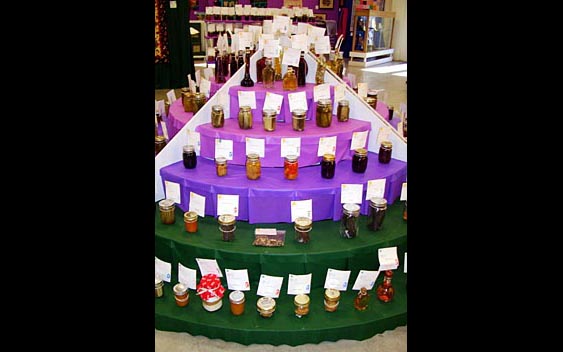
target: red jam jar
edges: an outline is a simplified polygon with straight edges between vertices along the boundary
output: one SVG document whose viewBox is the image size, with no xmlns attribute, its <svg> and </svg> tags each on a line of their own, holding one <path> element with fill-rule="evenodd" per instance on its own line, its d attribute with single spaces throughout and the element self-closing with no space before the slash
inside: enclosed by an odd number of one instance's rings
<svg viewBox="0 0 563 352">
<path fill-rule="evenodd" d="M 289 180 L 293 180 L 297 178 L 298 174 L 298 156 L 294 155 L 289 155 L 285 157 L 284 162 L 284 177 Z"/>
</svg>

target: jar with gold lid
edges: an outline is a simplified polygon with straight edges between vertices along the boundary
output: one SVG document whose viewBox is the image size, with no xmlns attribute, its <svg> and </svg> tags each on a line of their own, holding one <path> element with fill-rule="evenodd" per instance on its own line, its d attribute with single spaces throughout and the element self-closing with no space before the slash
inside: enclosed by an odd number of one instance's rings
<svg viewBox="0 0 563 352">
<path fill-rule="evenodd" d="M 251 153 L 247 155 L 246 160 L 245 167 L 246 165 L 246 175 L 248 179 L 252 180 L 256 180 L 260 178 L 261 174 L 261 164 L 260 159 L 258 154 L 255 153 Z"/>
<path fill-rule="evenodd" d="M 330 127 L 332 119 L 332 101 L 329 99 L 321 99 L 317 101 L 316 114 L 316 125 L 323 128 Z"/>
<path fill-rule="evenodd" d="M 345 122 L 349 120 L 349 113 L 350 109 L 348 100 L 340 100 L 339 102 L 338 100 L 337 113 L 337 120 L 340 122 Z"/>
<path fill-rule="evenodd" d="M 157 135 L 156 137 L 155 135 L 155 155 L 159 155 L 157 154 L 167 145 L 165 137 L 161 135 Z"/>
<path fill-rule="evenodd" d="M 184 112 L 195 112 L 197 108 L 195 101 L 195 93 L 192 92 L 188 90 L 189 91 L 183 92 L 182 93 L 182 102 L 184 110 Z"/>
<path fill-rule="evenodd" d="M 310 242 L 310 238 L 310 234 L 309 234 L 312 229 L 312 219 L 305 217 L 297 217 L 294 222 L 295 236 L 296 242 L 305 244 Z"/>
<path fill-rule="evenodd" d="M 304 131 L 305 128 L 306 110 L 300 109 L 296 109 L 292 111 L 292 126 L 294 131 Z"/>
<path fill-rule="evenodd" d="M 198 216 L 196 212 L 194 211 L 188 211 L 184 213 L 184 219 L 185 231 L 189 233 L 193 233 L 197 232 L 198 226 Z"/>
<path fill-rule="evenodd" d="M 284 159 L 284 175 L 285 179 L 289 180 L 293 180 L 297 178 L 298 174 L 298 156 L 296 155 L 287 155 Z"/>
<path fill-rule="evenodd" d="M 330 179 L 334 178 L 335 172 L 335 155 L 333 154 L 324 154 L 322 158 L 321 165 L 321 174 L 322 178 L 329 179 Z"/>
<path fill-rule="evenodd" d="M 238 124 L 240 129 L 252 129 L 253 119 L 252 111 L 250 106 L 240 106 L 238 114 Z"/>
<path fill-rule="evenodd" d="M 237 290 L 230 293 L 229 297 L 231 312 L 233 315 L 238 316 L 243 314 L 245 309 L 245 296 L 243 292 Z"/>
<path fill-rule="evenodd" d="M 324 307 L 325 311 L 329 312 L 333 312 L 337 310 L 339 304 L 340 296 L 340 291 L 335 289 L 330 288 L 325 290 L 324 295 Z"/>
<path fill-rule="evenodd" d="M 174 200 L 170 199 L 164 199 L 159 202 L 160 219 L 162 224 L 174 224 L 175 222 L 175 204 Z"/>
<path fill-rule="evenodd" d="M 300 318 L 308 314 L 309 313 L 310 299 L 308 295 L 304 294 L 299 294 L 294 297 L 294 305 L 295 309 L 294 310 L 296 317 Z"/>
<path fill-rule="evenodd" d="M 257 311 L 259 312 L 260 316 L 266 318 L 270 318 L 274 313 L 276 309 L 276 300 L 270 297 L 260 297 L 257 302 Z"/>
<path fill-rule="evenodd" d="M 378 99 L 378 91 L 374 89 L 370 89 L 367 93 L 367 98 L 371 100 L 367 103 L 375 110 L 376 110 Z"/>
<path fill-rule="evenodd" d="M 367 151 L 365 148 L 359 148 L 355 150 L 352 160 L 352 170 L 357 173 L 363 173 L 366 171 L 367 167 L 368 160 Z"/>
<path fill-rule="evenodd" d="M 264 130 L 267 131 L 275 131 L 276 127 L 276 123 L 277 111 L 273 109 L 264 109 L 262 113 L 263 117 L 263 122 Z"/>
<path fill-rule="evenodd" d="M 218 217 L 219 228 L 222 234 L 222 240 L 229 242 L 235 240 L 236 220 L 236 216 L 229 214 L 223 214 Z"/>
<path fill-rule="evenodd" d="M 380 145 L 378 156 L 378 159 L 379 163 L 386 164 L 390 163 L 391 159 L 392 149 L 392 142 L 390 141 L 382 141 Z"/>
<path fill-rule="evenodd" d="M 227 159 L 224 157 L 217 157 L 216 159 L 215 157 L 216 174 L 218 177 L 222 177 L 227 175 Z"/>
<path fill-rule="evenodd" d="M 207 101 L 206 95 L 204 93 L 198 92 L 199 93 L 195 93 L 194 97 L 195 107 L 194 114 L 198 112 L 205 104 Z"/>
<path fill-rule="evenodd" d="M 186 169 L 193 169 L 196 167 L 197 163 L 197 156 L 196 154 L 194 145 L 184 145 L 183 148 L 182 156 L 183 164 Z"/>
<path fill-rule="evenodd" d="M 189 294 L 188 289 L 184 284 L 180 283 L 177 283 L 173 288 L 175 299 L 177 306 L 182 307 L 187 306 L 189 302 Z"/>
<path fill-rule="evenodd" d="M 216 128 L 220 128 L 224 126 L 224 113 L 223 106 L 221 105 L 213 105 L 211 111 L 211 121 L 212 127 Z"/>
<path fill-rule="evenodd" d="M 163 289 L 164 284 L 162 279 L 155 277 L 155 297 L 158 298 L 162 297 L 164 292 Z"/>
<path fill-rule="evenodd" d="M 375 111 L 377 104 L 377 98 L 371 97 L 367 96 L 369 97 L 365 97 L 364 99 L 368 105 L 374 109 Z"/>
</svg>

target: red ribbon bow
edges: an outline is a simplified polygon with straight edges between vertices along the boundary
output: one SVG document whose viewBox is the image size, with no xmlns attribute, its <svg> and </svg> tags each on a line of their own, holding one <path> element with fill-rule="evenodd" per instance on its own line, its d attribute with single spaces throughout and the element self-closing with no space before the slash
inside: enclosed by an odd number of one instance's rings
<svg viewBox="0 0 563 352">
<path fill-rule="evenodd" d="M 197 286 L 197 293 L 201 298 L 202 300 L 207 301 L 212 298 L 217 297 L 222 298 L 224 294 L 225 290 L 221 283 L 220 279 L 214 274 L 207 274 L 202 277 L 199 284 Z"/>
</svg>

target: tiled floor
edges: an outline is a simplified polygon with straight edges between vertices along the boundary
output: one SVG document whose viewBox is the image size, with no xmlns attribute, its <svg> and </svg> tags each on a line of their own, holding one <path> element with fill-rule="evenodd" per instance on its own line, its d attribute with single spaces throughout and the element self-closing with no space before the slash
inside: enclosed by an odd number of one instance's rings
<svg viewBox="0 0 563 352">
<path fill-rule="evenodd" d="M 334 342 L 325 342 L 318 344 L 309 344 L 293 347 L 286 345 L 277 346 L 267 345 L 254 345 L 246 346 L 236 343 L 214 340 L 201 336 L 193 336 L 187 333 L 166 332 L 155 330 L 155 352 L 166 352 L 186 351 L 195 352 L 244 351 L 277 352 L 294 352 L 298 351 L 309 352 L 334 352 L 338 351 L 355 352 L 381 351 L 390 352 L 407 352 L 407 326 L 402 326 L 390 331 L 385 332 L 363 341 L 341 340 Z M 400 103 L 407 103 L 407 64 L 403 62 L 392 62 L 366 68 L 354 67 L 346 67 L 344 74 L 350 72 L 357 76 L 357 82 L 367 82 L 370 89 L 384 89 L 388 92 L 387 103 L 398 107 Z M 155 91 L 155 100 L 165 99 L 168 89 Z M 204 68 L 196 64 L 196 70 Z M 180 96 L 179 88 L 176 92 L 176 96 Z"/>
</svg>

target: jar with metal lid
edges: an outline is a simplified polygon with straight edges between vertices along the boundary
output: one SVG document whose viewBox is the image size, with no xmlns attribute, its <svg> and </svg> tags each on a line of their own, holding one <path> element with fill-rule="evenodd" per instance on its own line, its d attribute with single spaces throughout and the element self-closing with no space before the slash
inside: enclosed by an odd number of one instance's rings
<svg viewBox="0 0 563 352">
<path fill-rule="evenodd" d="M 323 128 L 330 127 L 332 119 L 332 101 L 329 99 L 321 99 L 317 101 L 316 114 L 316 125 Z"/>
<path fill-rule="evenodd" d="M 370 89 L 367 93 L 367 98 L 371 101 L 367 103 L 371 105 L 374 110 L 376 109 L 378 100 L 378 91 L 374 89 Z"/>
<path fill-rule="evenodd" d="M 189 295 L 188 288 L 184 285 L 181 283 L 177 283 L 173 288 L 176 304 L 181 307 L 188 305 L 189 301 Z"/>
<path fill-rule="evenodd" d="M 195 102 L 195 93 L 192 92 L 188 90 L 187 92 L 182 92 L 182 103 L 184 110 L 184 112 L 192 112 L 192 114 L 195 110 L 196 112 L 197 106 Z"/>
<path fill-rule="evenodd" d="M 394 107 L 392 105 L 388 105 L 388 120 L 391 121 L 393 117 L 394 111 Z"/>
<path fill-rule="evenodd" d="M 377 98 L 371 97 L 365 97 L 364 99 L 368 105 L 374 109 L 375 111 L 377 104 Z"/>
<path fill-rule="evenodd" d="M 296 179 L 298 175 L 298 156 L 294 155 L 287 155 L 284 159 L 284 175 L 285 179 L 292 180 Z"/>
<path fill-rule="evenodd" d="M 185 231 L 189 233 L 193 233 L 197 232 L 198 226 L 198 216 L 196 212 L 194 211 L 188 211 L 184 213 L 184 219 Z"/>
<path fill-rule="evenodd" d="M 321 165 L 321 174 L 322 178 L 328 179 L 332 179 L 334 177 L 335 173 L 335 155 L 331 154 L 324 154 L 322 158 Z"/>
<path fill-rule="evenodd" d="M 227 159 L 224 157 L 217 157 L 216 159 L 215 157 L 216 175 L 220 177 L 227 175 Z"/>
<path fill-rule="evenodd" d="M 375 197 L 370 199 L 369 200 L 369 209 L 367 221 L 367 226 L 370 230 L 374 231 L 381 230 L 382 226 L 385 216 L 387 208 L 387 202 L 385 198 Z"/>
<path fill-rule="evenodd" d="M 162 297 L 163 295 L 163 288 L 164 284 L 162 279 L 155 277 L 155 297 L 158 298 Z"/>
<path fill-rule="evenodd" d="M 193 169 L 196 167 L 197 163 L 197 155 L 196 157 L 195 149 L 193 145 L 187 145 L 183 146 L 183 151 L 182 155 L 183 159 L 183 164 L 186 169 Z"/>
<path fill-rule="evenodd" d="M 190 91 L 189 87 L 183 87 L 179 90 L 181 91 L 180 95 L 181 94 L 182 105 L 186 104 L 185 103 L 185 98 L 188 93 L 190 93 Z"/>
<path fill-rule="evenodd" d="M 155 155 L 159 155 L 157 154 L 167 145 L 165 137 L 161 135 L 157 135 L 156 137 L 155 135 Z"/>
<path fill-rule="evenodd" d="M 312 219 L 305 217 L 297 217 L 294 222 L 294 228 L 296 233 L 295 238 L 298 243 L 305 243 L 303 244 L 309 243 L 310 239 L 310 235 L 309 233 L 312 229 Z"/>
<path fill-rule="evenodd" d="M 380 145 L 378 156 L 379 163 L 386 164 L 390 163 L 392 151 L 392 142 L 388 141 L 382 141 Z"/>
<path fill-rule="evenodd" d="M 336 311 L 339 304 L 340 296 L 340 291 L 330 288 L 325 290 L 324 295 L 324 307 L 325 311 L 329 312 L 333 312 Z"/>
<path fill-rule="evenodd" d="M 274 131 L 276 128 L 276 123 L 277 111 L 273 109 L 266 109 L 262 111 L 263 118 L 263 122 L 264 130 L 267 131 Z"/>
<path fill-rule="evenodd" d="M 245 307 L 245 296 L 243 292 L 238 290 L 230 293 L 229 296 L 230 305 L 231 313 L 236 316 L 242 315 L 244 313 Z"/>
<path fill-rule="evenodd" d="M 293 130 L 298 131 L 304 131 L 305 128 L 306 110 L 300 109 L 296 109 L 292 111 L 292 124 Z"/>
<path fill-rule="evenodd" d="M 299 294 L 294 297 L 294 305 L 295 309 L 294 310 L 296 317 L 300 318 L 308 314 L 309 313 L 310 299 L 308 295 L 304 294 Z"/>
<path fill-rule="evenodd" d="M 175 204 L 174 200 L 170 199 L 164 199 L 159 202 L 160 218 L 162 224 L 174 224 L 175 222 Z"/>
<path fill-rule="evenodd" d="M 350 238 L 354 238 L 358 235 L 359 227 L 359 223 L 360 207 L 358 204 L 350 203 L 345 203 L 342 207 L 342 212 L 340 228 L 340 233 L 342 237 L 350 239 Z"/>
<path fill-rule="evenodd" d="M 240 106 L 238 114 L 238 124 L 240 129 L 252 129 L 253 119 L 252 111 L 250 106 Z"/>
<path fill-rule="evenodd" d="M 198 112 L 205 104 L 207 101 L 206 95 L 204 93 L 198 92 L 200 93 L 195 93 L 194 99 L 196 111 L 195 109 L 194 114 Z"/>
<path fill-rule="evenodd" d="M 220 128 L 224 126 L 224 113 L 223 106 L 221 105 L 213 105 L 211 111 L 211 121 L 212 127 L 216 128 Z"/>
<path fill-rule="evenodd" d="M 368 159 L 367 150 L 364 148 L 359 148 L 355 150 L 352 160 L 352 170 L 357 173 L 363 173 L 366 171 L 367 167 Z"/>
<path fill-rule="evenodd" d="M 260 178 L 261 174 L 261 164 L 260 159 L 258 154 L 255 153 L 251 153 L 247 155 L 246 160 L 245 167 L 246 165 L 246 175 L 248 179 L 252 180 L 256 180 Z"/>
<path fill-rule="evenodd" d="M 222 233 L 222 237 L 223 241 L 233 241 L 235 238 L 236 223 L 236 219 L 234 215 L 229 214 L 219 215 L 218 220 L 219 224 L 219 228 Z"/>
<path fill-rule="evenodd" d="M 257 311 L 259 312 L 260 316 L 266 318 L 270 318 L 274 313 L 276 309 L 276 300 L 270 297 L 260 297 L 257 302 Z"/>
<path fill-rule="evenodd" d="M 339 102 L 338 100 L 337 113 L 337 118 L 339 122 L 345 122 L 349 120 L 349 113 L 350 109 L 348 100 L 340 100 Z"/>
</svg>

